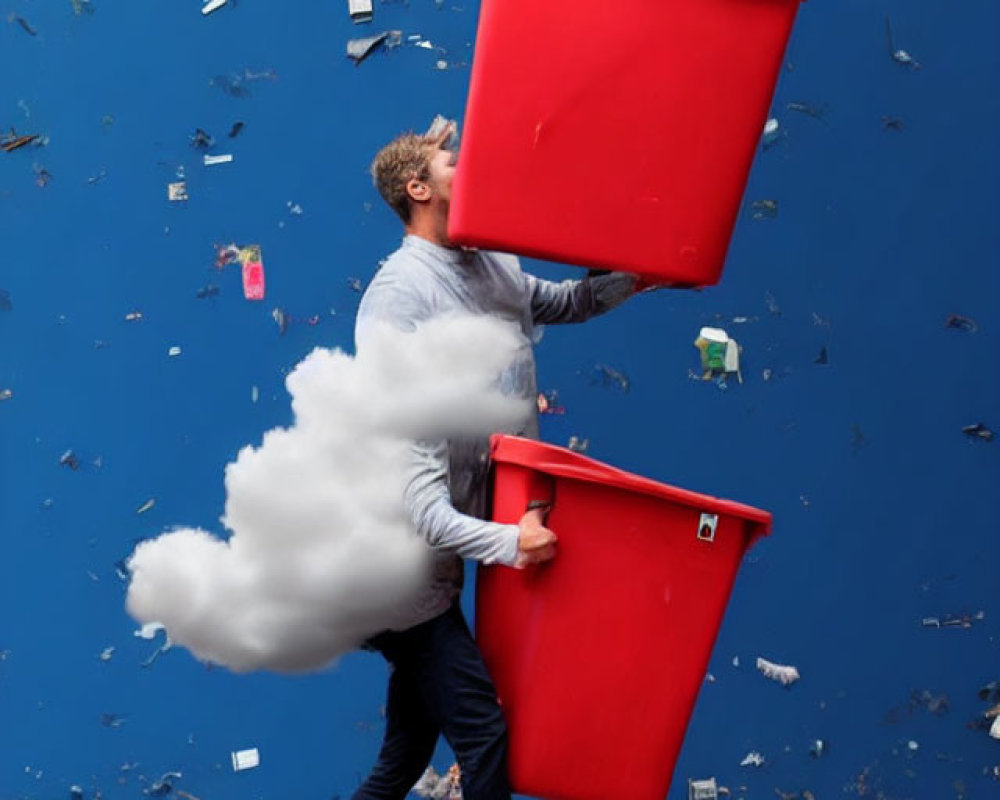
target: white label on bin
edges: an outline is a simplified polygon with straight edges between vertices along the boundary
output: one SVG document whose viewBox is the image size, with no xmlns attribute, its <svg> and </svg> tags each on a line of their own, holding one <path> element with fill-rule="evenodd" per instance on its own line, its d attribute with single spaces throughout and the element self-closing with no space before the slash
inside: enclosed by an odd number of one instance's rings
<svg viewBox="0 0 1000 800">
<path fill-rule="evenodd" d="M 714 541 L 718 520 L 718 514 L 702 513 L 698 524 L 697 539 L 705 541 Z"/>
</svg>

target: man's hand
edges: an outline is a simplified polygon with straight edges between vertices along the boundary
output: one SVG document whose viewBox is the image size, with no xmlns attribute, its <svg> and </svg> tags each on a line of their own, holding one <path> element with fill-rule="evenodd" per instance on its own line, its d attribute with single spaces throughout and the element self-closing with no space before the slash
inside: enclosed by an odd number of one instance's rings
<svg viewBox="0 0 1000 800">
<path fill-rule="evenodd" d="M 540 564 L 550 560 L 555 557 L 557 537 L 553 532 L 544 526 L 545 509 L 538 508 L 527 511 L 519 521 L 518 554 L 515 567 L 520 568 L 534 564 Z"/>
</svg>

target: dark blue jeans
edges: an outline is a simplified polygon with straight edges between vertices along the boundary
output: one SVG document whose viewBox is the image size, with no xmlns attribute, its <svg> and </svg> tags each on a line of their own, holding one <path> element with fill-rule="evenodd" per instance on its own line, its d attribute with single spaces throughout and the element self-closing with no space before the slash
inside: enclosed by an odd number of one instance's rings
<svg viewBox="0 0 1000 800">
<path fill-rule="evenodd" d="M 385 738 L 372 773 L 353 796 L 353 800 L 403 800 L 429 764 L 439 734 L 443 734 L 455 754 L 462 773 L 462 787 L 465 800 L 509 800 L 511 795 L 507 775 L 507 731 L 494 687 L 460 608 L 456 605 L 434 619 L 404 631 L 383 633 L 370 640 L 367 646 L 381 653 L 390 664 Z"/>
</svg>

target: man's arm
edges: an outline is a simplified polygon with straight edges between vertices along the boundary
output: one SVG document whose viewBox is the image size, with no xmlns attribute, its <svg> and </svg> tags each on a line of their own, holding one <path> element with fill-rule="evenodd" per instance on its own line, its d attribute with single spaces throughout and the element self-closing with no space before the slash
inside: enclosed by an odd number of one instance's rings
<svg viewBox="0 0 1000 800">
<path fill-rule="evenodd" d="M 610 273 L 586 277 L 581 280 L 568 280 L 556 283 L 525 274 L 526 287 L 531 305 L 532 316 L 535 324 L 548 324 L 581 322 L 617 307 L 636 292 L 636 276 L 621 272 Z"/>
<path fill-rule="evenodd" d="M 432 443 L 413 443 L 408 449 L 404 498 L 405 507 L 417 530 L 431 547 L 453 549 L 459 556 L 490 564 L 502 564 L 513 566 L 517 562 L 519 529 L 517 525 L 508 525 L 482 520 L 459 512 L 452 504 L 448 487 L 448 445 L 444 441 Z"/>
</svg>

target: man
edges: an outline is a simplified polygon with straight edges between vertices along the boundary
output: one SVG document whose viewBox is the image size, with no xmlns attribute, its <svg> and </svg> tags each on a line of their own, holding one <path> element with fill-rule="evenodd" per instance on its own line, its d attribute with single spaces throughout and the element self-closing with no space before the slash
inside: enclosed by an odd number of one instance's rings
<svg viewBox="0 0 1000 800">
<path fill-rule="evenodd" d="M 354 800 L 402 800 L 429 763 L 439 734 L 443 734 L 456 754 L 466 800 L 505 800 L 511 796 L 506 773 L 507 733 L 494 688 L 458 604 L 463 578 L 463 558 L 515 567 L 541 564 L 556 556 L 556 535 L 545 527 L 544 497 L 527 509 L 517 526 L 485 521 L 488 441 L 417 443 L 412 449 L 404 502 L 417 530 L 436 551 L 433 581 L 413 611 L 411 628 L 376 635 L 367 645 L 382 653 L 390 665 L 385 738 L 373 771 L 354 796 Z M 387 322 L 404 330 L 442 314 L 485 314 L 517 323 L 523 340 L 516 358 L 501 379 L 502 390 L 533 399 L 537 396 L 532 340 L 535 325 L 582 321 L 620 304 L 635 292 L 635 278 L 617 272 L 556 284 L 523 273 L 515 256 L 456 248 L 448 239 L 447 220 L 457 155 L 445 146 L 455 134 L 453 123 L 437 135 L 404 134 L 383 148 L 374 159 L 371 172 L 380 194 L 401 218 L 406 233 L 401 247 L 382 265 L 360 302 L 355 334 L 359 350 L 372 323 Z M 532 412 L 519 434 L 538 438 L 537 417 Z"/>
</svg>

